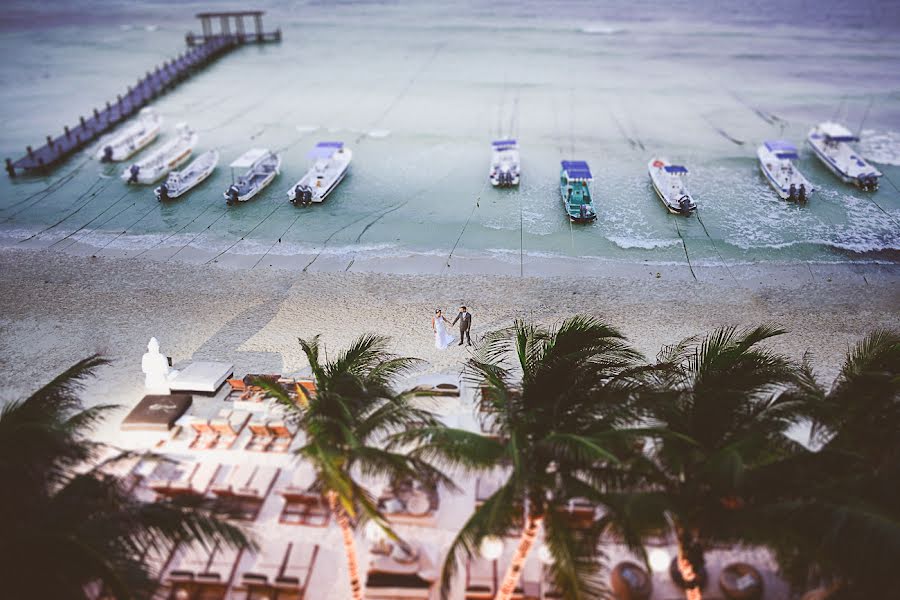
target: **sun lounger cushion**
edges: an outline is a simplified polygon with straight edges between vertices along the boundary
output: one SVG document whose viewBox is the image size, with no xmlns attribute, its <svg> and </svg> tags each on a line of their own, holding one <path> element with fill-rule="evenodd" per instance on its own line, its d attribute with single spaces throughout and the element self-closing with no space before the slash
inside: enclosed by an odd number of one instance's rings
<svg viewBox="0 0 900 600">
<path fill-rule="evenodd" d="M 185 394 L 173 394 L 169 395 L 147 395 L 134 407 L 121 424 L 121 431 L 139 431 L 162 432 L 170 430 L 178 419 L 188 410 L 192 403 L 192 396 Z"/>
<path fill-rule="evenodd" d="M 180 372 L 169 384 L 170 390 L 175 391 L 206 393 L 215 393 L 229 377 L 233 376 L 233 365 L 229 363 L 202 361 L 198 361 L 191 364 Z"/>
</svg>

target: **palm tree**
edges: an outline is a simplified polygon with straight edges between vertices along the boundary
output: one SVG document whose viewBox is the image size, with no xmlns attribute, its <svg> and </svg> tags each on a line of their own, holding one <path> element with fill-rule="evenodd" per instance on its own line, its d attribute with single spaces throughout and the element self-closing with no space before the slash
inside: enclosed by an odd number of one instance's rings
<svg viewBox="0 0 900 600">
<path fill-rule="evenodd" d="M 79 396 L 86 378 L 107 361 L 95 355 L 80 361 L 25 399 L 8 402 L 0 412 L 0 478 L 4 491 L 0 496 L 0 577 L 5 593 L 12 597 L 58 598 L 87 598 L 100 589 L 120 600 L 150 596 L 158 577 L 142 558 L 147 553 L 171 550 L 177 543 L 194 540 L 244 547 L 249 543 L 241 530 L 216 517 L 213 508 L 201 502 L 140 502 L 116 479 L 105 475 L 100 467 L 91 468 L 103 446 L 89 439 L 90 431 L 112 407 L 100 406 L 84 409 Z"/>
<path fill-rule="evenodd" d="M 600 558 L 597 544 L 602 526 L 597 522 L 583 529 L 573 528 L 566 512 L 570 498 L 584 498 L 599 505 L 608 486 L 613 484 L 608 467 L 616 463 L 616 454 L 630 447 L 632 437 L 622 428 L 633 420 L 628 404 L 634 385 L 631 376 L 642 360 L 618 331 L 601 321 L 576 315 L 552 330 L 517 321 L 512 328 L 489 334 L 467 364 L 467 378 L 482 388 L 478 404 L 483 428 L 490 429 L 491 436 L 440 427 L 414 432 L 419 441 L 413 455 L 472 470 L 504 468 L 508 474 L 499 489 L 475 510 L 452 543 L 442 570 L 441 597 L 447 598 L 459 561 L 473 556 L 483 539 L 521 528 L 521 536 L 511 562 L 501 582 L 497 600 L 507 600 L 513 593 L 525 562 L 542 529 L 554 561 L 549 570 L 566 598 L 596 598 L 604 586 L 596 575 Z M 410 442 L 408 434 L 396 437 L 403 443 Z"/>
<path fill-rule="evenodd" d="M 368 519 L 376 522 L 392 537 L 399 540 L 377 506 L 377 502 L 363 484 L 360 477 L 416 480 L 443 484 L 453 490 L 453 484 L 427 462 L 386 446 L 387 437 L 399 431 L 434 427 L 436 423 L 430 412 L 411 405 L 412 393 L 398 394 L 392 387 L 395 381 L 422 363 L 418 359 L 396 356 L 388 352 L 388 338 L 374 335 L 361 335 L 347 350 L 331 361 L 319 358 L 324 351 L 318 336 L 310 340 L 299 340 L 310 366 L 316 385 L 314 394 L 301 388 L 304 397 L 300 403 L 293 402 L 282 389 L 260 382 L 279 398 L 306 437 L 305 443 L 296 453 L 312 465 L 316 474 L 315 487 L 321 494 L 340 526 L 348 565 L 352 598 L 362 600 L 363 593 L 353 528 Z"/>
<path fill-rule="evenodd" d="M 678 552 L 671 575 L 682 585 L 689 600 L 700 600 L 705 579 L 705 550 L 713 543 L 731 543 L 746 539 L 743 535 L 757 525 L 750 517 L 751 507 L 772 501 L 781 492 L 774 481 L 768 489 L 752 483 L 755 472 L 803 450 L 786 436 L 787 431 L 799 418 L 801 403 L 794 396 L 782 393 L 796 381 L 796 366 L 785 357 L 759 345 L 784 332 L 778 329 L 762 326 L 751 329 L 720 328 L 702 338 L 691 337 L 660 351 L 656 368 L 647 372 L 646 387 L 640 394 L 645 419 L 660 432 L 650 436 L 644 458 L 637 460 L 631 471 L 644 473 L 644 483 L 610 503 L 611 516 L 631 538 L 671 532 L 678 543 Z"/>
<path fill-rule="evenodd" d="M 882 597 L 900 584 L 895 564 L 900 548 L 900 435 L 900 332 L 880 330 L 873 332 L 851 349 L 836 380 L 828 391 L 819 384 L 809 364 L 805 361 L 797 392 L 806 404 L 805 409 L 812 423 L 812 437 L 819 449 L 776 475 L 780 480 L 792 482 L 793 495 L 783 503 L 772 507 L 764 517 L 774 531 L 773 540 L 783 569 L 803 584 L 811 573 L 816 580 L 829 582 L 834 598 Z"/>
</svg>

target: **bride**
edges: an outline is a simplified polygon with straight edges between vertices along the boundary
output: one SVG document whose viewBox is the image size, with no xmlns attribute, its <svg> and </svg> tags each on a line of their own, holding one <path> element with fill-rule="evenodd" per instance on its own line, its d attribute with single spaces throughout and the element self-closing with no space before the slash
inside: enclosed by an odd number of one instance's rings
<svg viewBox="0 0 900 600">
<path fill-rule="evenodd" d="M 449 322 L 445 317 L 443 317 L 441 309 L 436 309 L 434 318 L 432 320 L 432 327 L 435 337 L 435 346 L 439 349 L 446 349 L 454 340 L 453 336 L 449 333 L 447 326 Z"/>
</svg>

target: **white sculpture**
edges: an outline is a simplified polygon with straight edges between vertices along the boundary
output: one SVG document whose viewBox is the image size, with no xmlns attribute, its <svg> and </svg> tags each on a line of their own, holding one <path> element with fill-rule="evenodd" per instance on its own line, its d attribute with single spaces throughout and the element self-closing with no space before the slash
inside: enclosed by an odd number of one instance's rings
<svg viewBox="0 0 900 600">
<path fill-rule="evenodd" d="M 159 343 L 155 337 L 151 337 L 147 347 L 149 351 L 142 356 L 142 370 L 145 375 L 145 387 L 147 391 L 162 394 L 166 394 L 170 393 L 169 384 L 170 379 L 176 375 L 177 371 L 172 370 L 169 366 L 167 357 L 160 353 Z"/>
</svg>

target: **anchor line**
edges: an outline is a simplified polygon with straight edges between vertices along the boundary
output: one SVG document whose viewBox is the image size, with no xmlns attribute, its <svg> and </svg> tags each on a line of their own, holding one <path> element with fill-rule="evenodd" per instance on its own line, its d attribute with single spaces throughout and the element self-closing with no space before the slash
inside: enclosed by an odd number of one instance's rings
<svg viewBox="0 0 900 600">
<path fill-rule="evenodd" d="M 456 249 L 464 233 L 468 226 L 475 211 L 480 205 L 480 200 L 485 188 L 487 184 L 487 180 L 485 180 L 477 196 L 476 197 L 471 210 L 461 231 L 448 256 L 446 264 L 446 268 L 449 269 L 452 256 Z"/>
<path fill-rule="evenodd" d="M 259 227 L 266 221 L 276 212 L 285 206 L 285 204 L 278 204 L 274 209 L 253 227 L 249 230 L 242 234 L 240 238 L 234 242 L 224 250 L 203 264 L 210 264 L 229 251 Z"/>
<path fill-rule="evenodd" d="M 126 191 L 125 193 L 113 202 L 94 217 L 64 237 L 51 244 L 48 247 L 52 248 L 54 246 L 73 236 L 84 229 L 99 218 L 104 214 L 115 206 L 124 199 L 128 192 Z M 100 225 L 102 227 L 109 219 Z M 73 240 L 72 243 L 73 244 L 78 240 Z"/>
<path fill-rule="evenodd" d="M 870 201 L 882 212 L 896 225 L 900 228 L 900 222 L 896 221 L 898 220 L 886 210 L 871 196 L 867 196 Z M 885 174 L 881 175 L 891 184 L 898 193 L 900 193 L 900 188 Z"/>
<path fill-rule="evenodd" d="M 6 210 L 20 206 L 27 202 L 29 203 L 20 209 L 10 214 L 6 217 L 4 222 L 11 221 L 14 217 L 35 205 L 61 189 L 66 184 L 74 178 L 78 171 L 84 163 L 71 172 L 61 177 L 42 190 L 34 193 L 21 200 L 6 207 L 2 210 Z M 98 177 L 79 198 L 90 191 L 102 178 Z M 34 201 L 28 202 L 33 197 Z"/>
<path fill-rule="evenodd" d="M 378 126 L 381 122 L 403 99 L 418 79 L 426 70 L 431 64 L 440 52 L 446 45 L 447 45 L 446 41 L 436 45 L 433 51 L 425 61 L 406 83 L 398 95 L 393 98 L 386 108 L 374 121 L 370 128 L 370 130 Z M 368 135 L 364 132 L 357 137 L 354 143 L 357 144 Z"/>
<path fill-rule="evenodd" d="M 196 234 L 187 242 L 174 253 L 167 258 L 164 262 L 167 262 L 173 258 L 183 250 L 191 244 L 201 235 L 208 230 L 228 213 L 228 209 L 225 208 L 218 217 L 208 224 L 205 229 L 202 230 Z"/>
<path fill-rule="evenodd" d="M 697 277 L 693 269 L 685 240 L 682 234 L 678 225 L 678 221 L 674 220 L 676 231 L 678 235 L 681 240 L 689 269 L 694 280 L 697 281 Z"/>
<path fill-rule="evenodd" d="M 709 240 L 711 245 L 731 278 L 737 283 L 737 280 L 731 271 L 726 261 L 725 261 L 708 230 L 702 220 L 700 216 L 699 209 L 697 209 L 697 218 L 704 232 Z"/>
<path fill-rule="evenodd" d="M 276 244 L 281 242 L 282 238 L 285 236 L 301 217 L 303 213 L 298 213 L 298 215 L 292 220 L 290 224 L 285 230 L 278 238 L 276 242 L 273 242 L 271 246 L 266 251 L 257 261 L 251 268 L 251 270 L 260 264 L 260 263 L 268 254 Z"/>
<path fill-rule="evenodd" d="M 18 242 L 19 243 L 23 243 L 41 235 L 46 232 L 56 227 L 76 214 L 95 199 L 98 193 L 104 191 L 108 185 L 100 187 L 93 192 L 78 208 L 71 212 L 66 216 L 47 227 Z M 83 198 L 87 192 L 84 192 L 77 200 Z"/>
<path fill-rule="evenodd" d="M 151 207 L 145 212 L 136 220 L 127 226 L 122 232 L 115 236 L 115 237 L 99 248 L 98 252 L 103 250 L 112 243 L 127 233 L 127 231 L 148 216 L 157 206 L 152 204 Z"/>
<path fill-rule="evenodd" d="M 132 258 L 136 258 L 146 253 L 152 249 L 164 243 L 182 231 L 195 222 L 211 208 L 220 203 L 217 201 L 212 201 L 199 213 L 190 221 L 177 230 L 148 248 L 133 256 Z"/>
<path fill-rule="evenodd" d="M 314 264 L 324 251 L 331 239 L 338 233 L 359 222 L 377 212 L 373 210 L 360 216 L 332 232 L 323 242 L 322 248 L 304 267 L 301 271 L 306 272 L 311 265 Z"/>
</svg>

